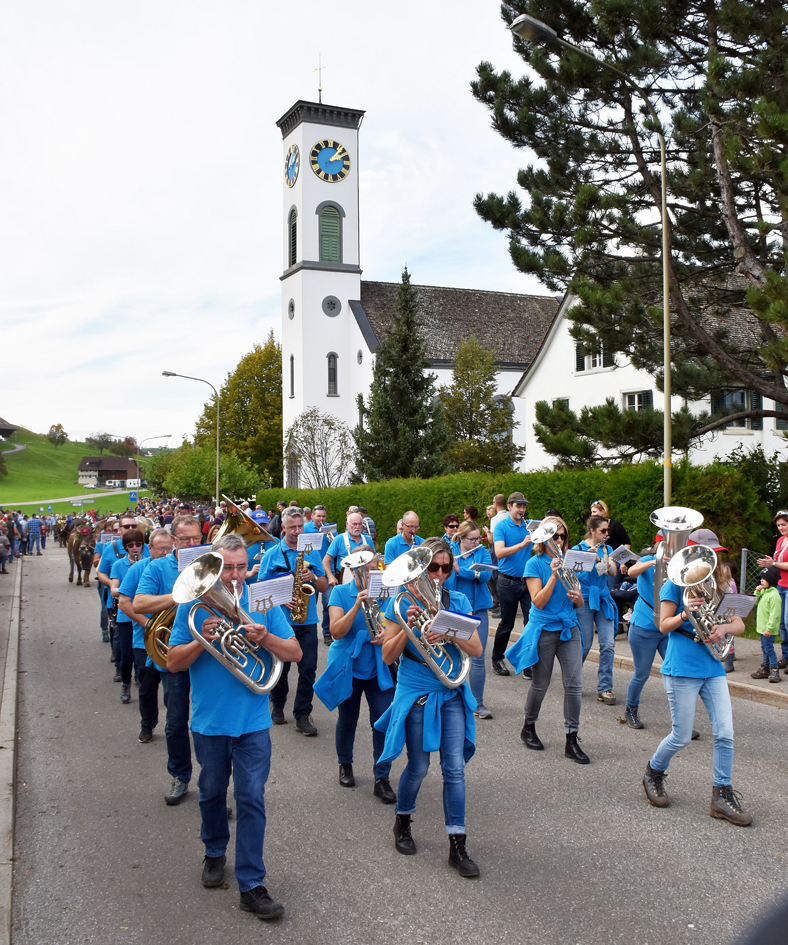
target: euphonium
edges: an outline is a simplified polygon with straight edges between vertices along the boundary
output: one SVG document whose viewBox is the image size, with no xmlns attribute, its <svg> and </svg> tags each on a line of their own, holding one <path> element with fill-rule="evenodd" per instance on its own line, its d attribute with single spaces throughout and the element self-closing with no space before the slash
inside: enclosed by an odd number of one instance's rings
<svg viewBox="0 0 788 945">
<path fill-rule="evenodd" d="M 147 652 L 153 662 L 162 669 L 167 669 L 166 665 L 169 639 L 177 611 L 177 606 L 174 605 L 158 613 L 153 615 L 148 622 L 144 630 L 144 645 Z"/>
<path fill-rule="evenodd" d="M 667 561 L 686 546 L 690 534 L 701 526 L 704 517 L 702 513 L 686 507 L 662 507 L 651 513 L 649 519 L 663 534 L 663 541 L 657 544 L 654 571 L 653 594 L 653 605 L 655 627 L 659 627 L 660 619 L 660 590 L 667 577 Z"/>
<path fill-rule="evenodd" d="M 421 655 L 424 661 L 444 686 L 448 688 L 457 688 L 465 682 L 471 670 L 471 657 L 457 646 L 446 642 L 431 644 L 426 641 L 423 636 L 442 607 L 440 583 L 428 580 L 427 569 L 432 559 L 432 551 L 428 548 L 416 547 L 402 554 L 383 571 L 382 582 L 386 587 L 404 586 L 404 590 L 397 595 L 394 606 L 394 613 L 397 621 Z M 424 609 L 416 619 L 412 628 L 401 616 L 400 605 L 405 598 Z M 452 676 L 457 663 L 449 651 L 450 646 L 460 655 L 460 665 L 456 676 Z M 447 660 L 449 666 L 442 668 Z"/>
<path fill-rule="evenodd" d="M 576 591 L 582 593 L 582 589 L 577 575 L 571 570 L 563 567 L 564 554 L 553 539 L 558 527 L 553 523 L 549 522 L 538 527 L 532 534 L 532 543 L 544 543 L 554 557 L 563 563 L 556 575 L 566 591 Z"/>
<path fill-rule="evenodd" d="M 214 552 L 208 552 L 196 558 L 180 575 L 173 588 L 173 599 L 179 604 L 198 600 L 189 611 L 188 624 L 192 636 L 207 651 L 254 693 L 262 695 L 269 693 L 277 683 L 284 665 L 276 656 L 253 642 L 240 632 L 239 627 L 244 624 L 255 624 L 256 620 L 241 608 L 236 581 L 232 594 L 220 580 L 224 562 L 222 556 Z M 198 610 L 205 610 L 209 615 L 221 617 L 221 622 L 217 629 L 218 640 L 208 641 L 194 623 Z"/>
<path fill-rule="evenodd" d="M 272 542 L 276 540 L 264 527 L 256 522 L 247 511 L 243 510 L 224 494 L 222 498 L 228 503 L 228 514 L 211 541 L 215 542 L 229 534 L 237 534 L 241 536 L 248 546 L 257 542 Z"/>
<path fill-rule="evenodd" d="M 345 557 L 340 563 L 342 568 L 346 568 L 358 573 L 362 589 L 368 589 L 369 583 L 367 565 L 377 557 L 376 553 L 371 550 L 360 550 Z M 379 638 L 384 633 L 384 621 L 377 600 L 368 598 L 361 601 L 361 610 L 370 636 L 373 641 Z"/>
<path fill-rule="evenodd" d="M 721 599 L 717 591 L 717 586 L 713 575 L 717 565 L 717 556 L 713 549 L 702 545 L 682 548 L 671 560 L 668 566 L 668 578 L 675 584 L 684 588 L 681 601 L 696 634 L 696 640 L 705 644 L 713 656 L 722 663 L 734 643 L 734 637 L 729 633 L 719 642 L 711 643 L 708 638 L 715 625 L 729 622 L 727 617 L 715 613 Z M 698 610 L 691 610 L 689 604 L 691 598 L 703 598 L 703 603 Z"/>
<path fill-rule="evenodd" d="M 293 595 L 294 605 L 291 611 L 291 619 L 293 623 L 304 624 L 307 618 L 309 599 L 315 592 L 315 588 L 311 584 L 303 582 L 301 573 L 304 566 L 304 551 L 298 553 L 294 570 L 294 578 Z"/>
</svg>

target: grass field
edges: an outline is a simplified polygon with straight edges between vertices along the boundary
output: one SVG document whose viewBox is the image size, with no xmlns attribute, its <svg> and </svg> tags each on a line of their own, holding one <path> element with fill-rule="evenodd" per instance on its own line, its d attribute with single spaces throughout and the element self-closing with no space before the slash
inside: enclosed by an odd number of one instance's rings
<svg viewBox="0 0 788 945">
<path fill-rule="evenodd" d="M 86 443 L 70 442 L 56 448 L 42 435 L 20 428 L 14 436 L 15 442 L 27 444 L 24 451 L 3 455 L 9 475 L 0 478 L 0 507 L 37 500 L 83 495 L 88 499 L 97 491 L 78 485 L 78 467 L 83 456 L 96 453 Z M 128 494 L 124 492 L 115 497 L 97 498 L 84 508 L 92 507 L 101 510 L 116 510 L 125 508 L 128 501 Z M 54 511 L 71 511 L 75 508 L 69 503 L 55 503 Z"/>
</svg>

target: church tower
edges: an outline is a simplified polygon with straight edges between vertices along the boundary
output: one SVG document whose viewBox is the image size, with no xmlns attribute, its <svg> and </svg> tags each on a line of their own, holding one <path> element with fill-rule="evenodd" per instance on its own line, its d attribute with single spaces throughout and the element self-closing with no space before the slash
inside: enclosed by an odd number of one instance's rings
<svg viewBox="0 0 788 945">
<path fill-rule="evenodd" d="M 358 423 L 357 396 L 360 379 L 369 371 L 358 367 L 369 354 L 350 304 L 360 301 L 358 134 L 364 111 L 299 101 L 276 123 L 283 135 L 283 256 L 282 293 L 283 426 L 285 432 L 303 410 L 312 407 L 342 420 L 352 429 Z M 285 485 L 300 486 L 298 465 L 290 464 L 285 471 Z"/>
</svg>

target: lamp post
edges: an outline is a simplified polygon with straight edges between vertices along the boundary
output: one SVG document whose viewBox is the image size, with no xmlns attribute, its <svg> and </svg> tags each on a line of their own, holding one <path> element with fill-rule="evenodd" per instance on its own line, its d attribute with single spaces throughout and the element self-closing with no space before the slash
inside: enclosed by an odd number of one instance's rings
<svg viewBox="0 0 788 945">
<path fill-rule="evenodd" d="M 672 481 L 672 431 L 671 408 L 672 380 L 670 358 L 670 320 L 669 297 L 666 161 L 666 147 L 661 123 L 645 91 L 626 74 L 606 61 L 599 59 L 583 49 L 560 38 L 552 27 L 533 17 L 523 13 L 511 23 L 511 31 L 527 42 L 539 42 L 556 45 L 575 52 L 617 75 L 639 94 L 645 103 L 651 117 L 655 123 L 660 145 L 661 159 L 661 213 L 662 235 L 662 264 L 664 387 L 663 468 L 663 499 L 665 507 L 671 505 Z"/>
<path fill-rule="evenodd" d="M 140 458 L 141 446 L 146 442 L 157 439 L 164 438 L 171 438 L 171 434 L 149 437 L 138 443 L 137 454 L 137 464 L 138 476 L 140 476 Z"/>
<path fill-rule="evenodd" d="M 215 501 L 218 506 L 219 499 L 219 462 L 220 458 L 219 449 L 219 416 L 220 396 L 218 391 L 211 383 L 204 379 L 163 370 L 162 375 L 168 377 L 178 377 L 195 380 L 207 384 L 214 392 L 216 396 L 217 407 L 216 420 L 216 458 L 215 481 Z"/>
</svg>

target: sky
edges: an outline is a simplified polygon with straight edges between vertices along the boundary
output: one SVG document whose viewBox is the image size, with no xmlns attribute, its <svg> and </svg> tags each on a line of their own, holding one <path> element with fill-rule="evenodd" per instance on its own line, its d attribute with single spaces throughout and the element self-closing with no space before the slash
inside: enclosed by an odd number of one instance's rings
<svg viewBox="0 0 788 945">
<path fill-rule="evenodd" d="M 494 0 L 402 0 L 394 7 L 355 0 L 278 4 L 253 0 L 27 0 L 4 5 L 0 20 L 0 321 L 6 357 L 0 387 L 0 416 L 41 434 L 60 422 L 74 441 L 97 431 L 143 439 L 171 434 L 170 446 L 191 435 L 210 390 L 202 383 L 162 376 L 163 369 L 204 378 L 218 387 L 245 353 L 272 330 L 280 338 L 284 148 L 276 122 L 298 99 L 317 101 L 317 64 L 322 57 L 323 103 L 366 110 L 360 133 L 361 264 L 365 280 L 396 281 L 407 264 L 414 283 L 549 295 L 537 281 L 515 272 L 504 234 L 493 231 L 472 209 L 475 193 L 515 189 L 517 169 L 532 161 L 493 132 L 488 111 L 474 100 L 468 87 L 483 59 L 521 75 L 523 68 Z"/>
</svg>

